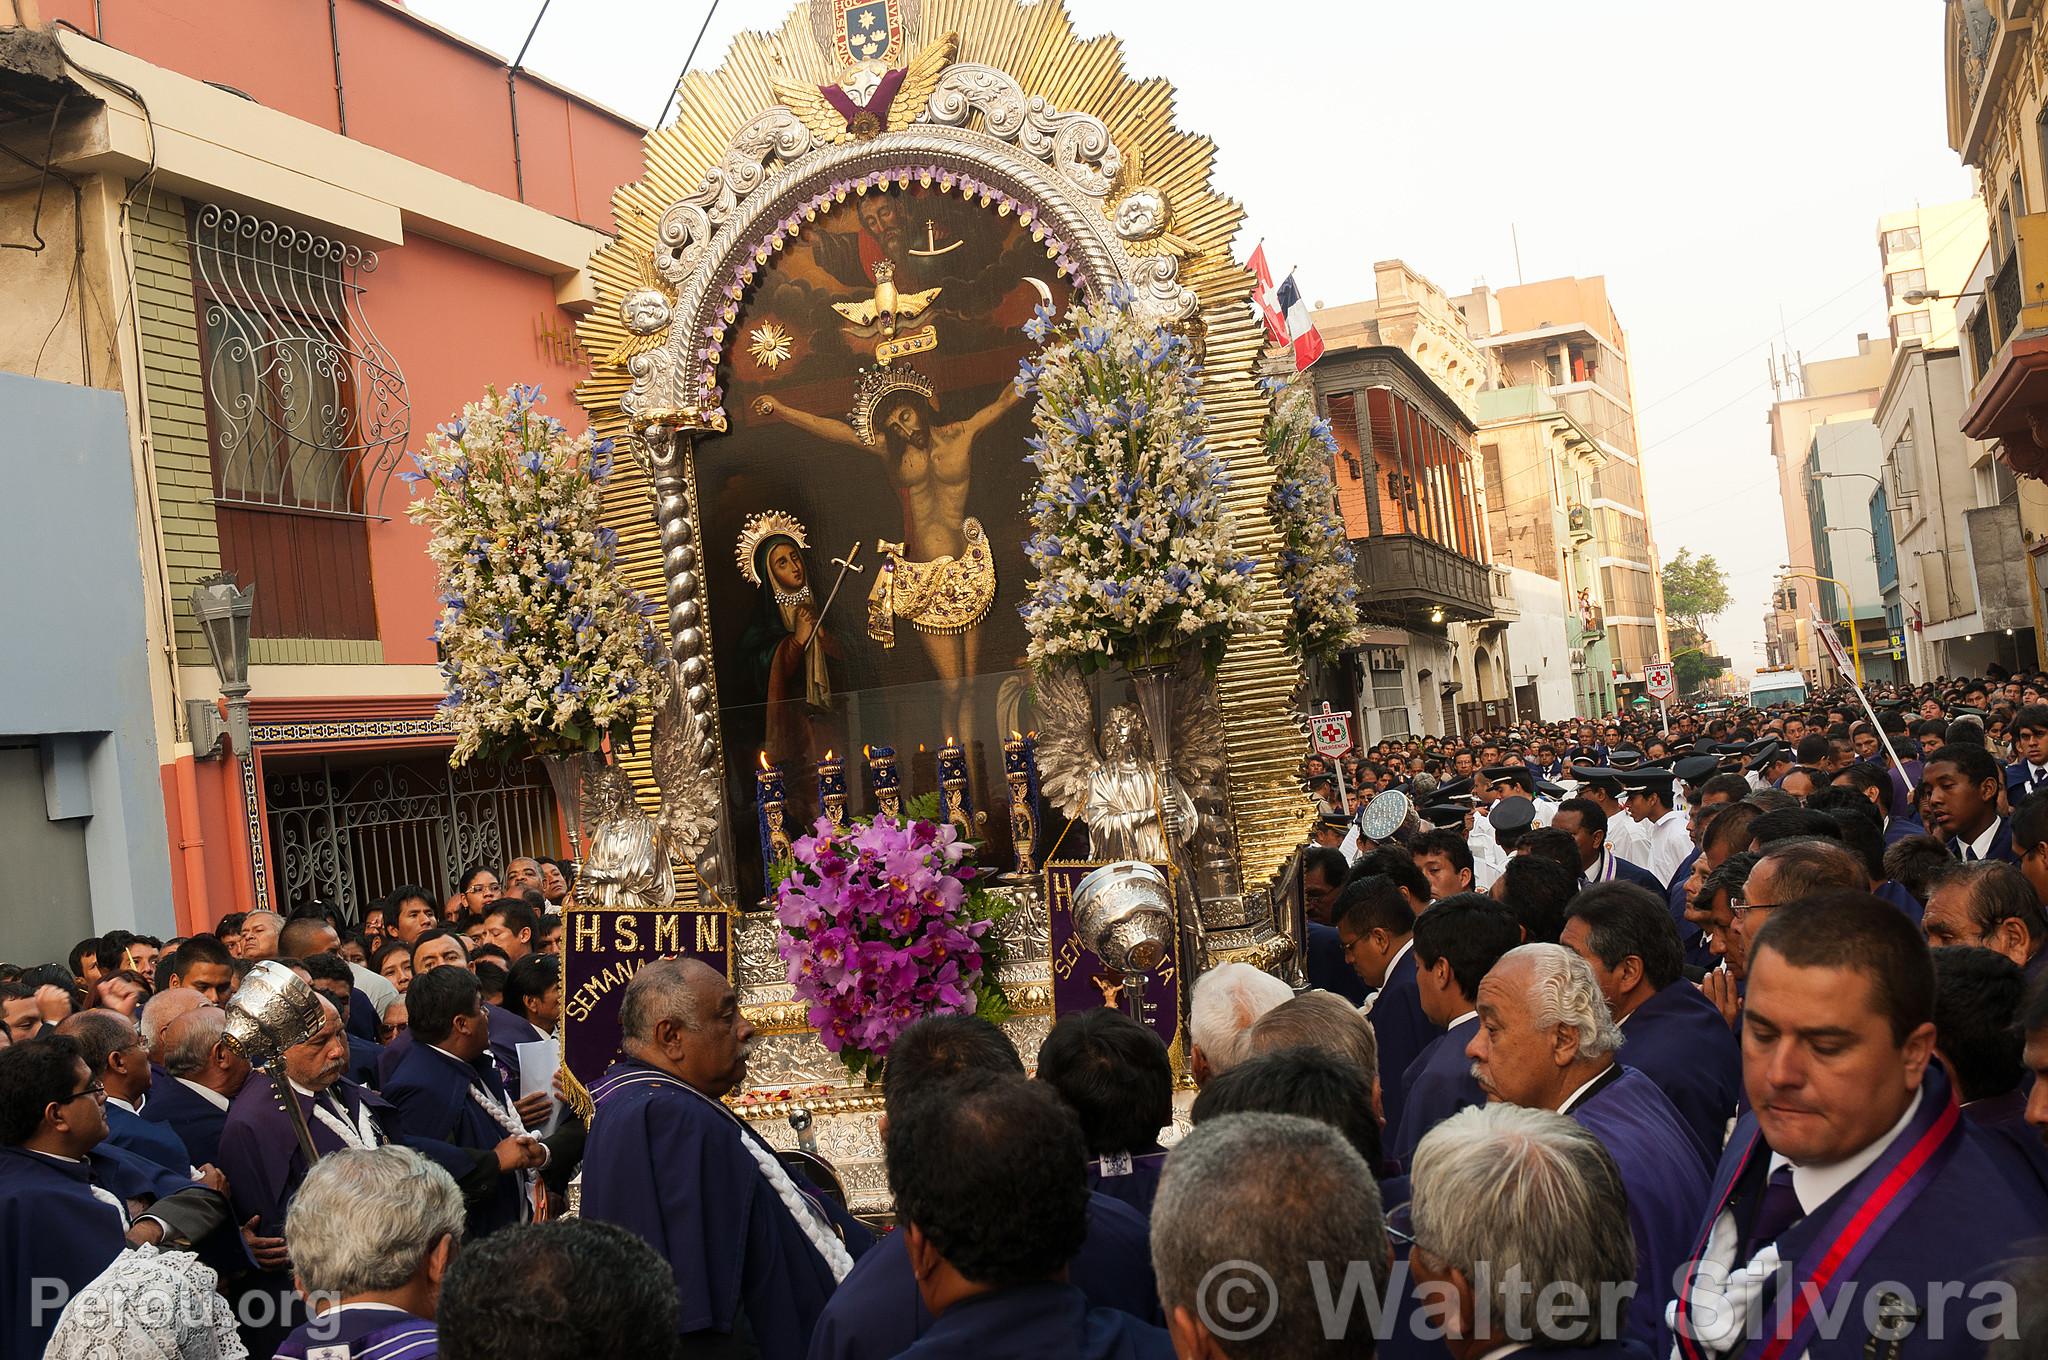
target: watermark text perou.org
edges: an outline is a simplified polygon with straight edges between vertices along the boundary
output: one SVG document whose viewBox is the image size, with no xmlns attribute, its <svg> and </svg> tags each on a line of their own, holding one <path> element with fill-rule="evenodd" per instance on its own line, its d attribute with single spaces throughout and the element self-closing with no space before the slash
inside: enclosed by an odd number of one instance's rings
<svg viewBox="0 0 2048 1360">
<path fill-rule="evenodd" d="M 1276 1281 L 1273 1272 L 1251 1261 L 1227 1260 L 1211 1267 L 1198 1284 L 1194 1310 L 1207 1331 L 1221 1341 L 1243 1341 L 1265 1334 L 1283 1314 L 1312 1304 L 1323 1335 L 1330 1340 L 1356 1336 L 1361 1322 L 1380 1341 L 1402 1332 L 1422 1341 L 1441 1342 L 1460 1310 L 1458 1292 L 1443 1280 L 1415 1280 L 1406 1261 L 1395 1262 L 1390 1271 L 1364 1262 L 1305 1261 Z M 1853 1335 L 1889 1341 L 1916 1334 L 1934 1342 L 1961 1336 L 1979 1342 L 2017 1338 L 2018 1301 L 2015 1289 L 2005 1281 L 1847 1282 L 1822 1292 L 1785 1269 L 1770 1305 L 1753 1310 L 1744 1323 L 1750 1340 L 1776 1333 L 1790 1309 L 1802 1301 L 1823 1341 Z M 1506 1343 L 1620 1334 L 1637 1289 L 1634 1281 L 1603 1283 L 1595 1297 L 1573 1282 L 1551 1281 L 1538 1285 L 1513 1265 L 1495 1277 L 1482 1262 L 1471 1273 L 1472 1316 L 1468 1333 Z"/>
<path fill-rule="evenodd" d="M 87 1290 L 75 1293 L 71 1282 L 59 1277 L 37 1276 L 30 1281 L 30 1324 L 37 1329 L 53 1328 L 67 1307 L 75 1307 L 75 1322 L 92 1330 L 112 1330 L 132 1326 L 155 1332 L 205 1329 L 215 1324 L 217 1295 L 192 1289 L 176 1289 L 148 1283 L 117 1289 Z M 245 1290 L 228 1299 L 238 1326 L 261 1329 L 304 1318 L 341 1302 L 337 1294 L 302 1296 L 293 1289 Z M 331 1315 L 337 1331 L 340 1315 Z M 311 1334 L 311 1340 L 332 1339 Z"/>
</svg>

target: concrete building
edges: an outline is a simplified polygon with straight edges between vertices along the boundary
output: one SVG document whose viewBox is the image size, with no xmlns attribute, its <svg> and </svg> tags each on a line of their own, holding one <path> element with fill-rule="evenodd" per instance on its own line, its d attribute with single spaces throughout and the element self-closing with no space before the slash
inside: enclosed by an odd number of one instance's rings
<svg viewBox="0 0 2048 1360">
<path fill-rule="evenodd" d="M 1553 577 L 1519 567 L 1509 567 L 1510 590 L 1517 612 L 1506 629 L 1511 685 L 1519 721 L 1554 722 L 1570 716 L 1605 716 L 1608 711 L 1588 706 L 1586 694 L 1576 687 L 1585 682 L 1587 668 L 1582 661 L 1584 649 L 1573 642 L 1581 636 L 1582 617 L 1572 603 L 1565 584 Z"/>
<path fill-rule="evenodd" d="M 2015 479 L 1989 445 L 1961 434 L 1960 420 L 1965 401 L 1965 368 L 1957 350 L 1924 348 L 1911 341 L 1896 352 L 1876 413 L 1884 453 L 1883 482 L 1871 495 L 1896 543 L 1896 577 L 1888 608 L 1888 628 L 1900 638 L 1910 678 L 1917 683 L 1945 675 L 1981 674 L 1991 661 L 2013 666 L 2014 652 L 2031 657 L 2034 643 Z"/>
<path fill-rule="evenodd" d="M 1817 427 L 1840 414 L 1867 416 L 1874 411 L 1890 367 L 1890 340 L 1858 335 L 1856 354 L 1832 359 L 1799 362 L 1794 370 L 1791 393 L 1774 402 L 1767 417 L 1771 453 L 1777 468 L 1787 550 L 1787 572 L 1779 584 L 1764 625 L 1768 666 L 1795 666 L 1817 683 L 1822 657 L 1811 635 L 1810 608 L 1822 583 L 1814 580 L 1818 562 L 1808 499 L 1809 460 Z M 1867 525 L 1867 509 L 1859 503 L 1853 516 L 1835 522 L 1846 525 Z"/>
<path fill-rule="evenodd" d="M 1610 460 L 1602 446 L 1544 386 L 1493 388 L 1478 394 L 1479 448 L 1484 470 L 1489 535 L 1497 563 L 1512 568 L 1511 593 L 1523 616 L 1509 628 L 1510 652 L 1517 677 L 1527 674 L 1530 655 L 1544 656 L 1546 673 L 1554 668 L 1560 687 L 1539 686 L 1541 709 L 1521 717 L 1607 716 L 1615 712 L 1612 655 L 1604 625 L 1605 599 L 1593 505 L 1595 480 Z M 1529 647 L 1541 629 L 1554 625 L 1559 635 Z M 1553 593 L 1563 607 L 1552 608 Z"/>
<path fill-rule="evenodd" d="M 2013 0 L 1947 0 L 1944 29 L 1947 141 L 1976 173 L 1989 246 L 1957 314 L 1968 396 L 1959 422 L 1964 435 L 1993 444 L 1997 457 L 2017 478 L 2013 500 L 2015 567 L 2024 571 L 2025 624 L 2033 630 L 2033 648 L 2018 648 L 2022 622 L 2013 623 L 2015 642 L 2002 664 L 2011 665 L 2015 650 L 2029 668 L 2045 664 L 2041 555 L 2048 549 L 2048 360 L 2048 150 L 2042 134 L 2048 87 L 2038 76 L 2048 62 L 2048 30 L 2037 5 Z"/>
<path fill-rule="evenodd" d="M 1374 299 L 1316 310 L 1315 321 L 1329 349 L 1310 371 L 1320 407 L 1330 422 L 1340 450 L 1334 474 L 1339 507 L 1357 555 L 1361 605 L 1368 631 L 1349 680 L 1368 743 L 1406 734 L 1435 735 L 1504 723 L 1513 718 L 1506 639 L 1507 581 L 1492 569 L 1482 476 L 1474 441 L 1478 394 L 1492 380 L 1488 356 L 1465 336 L 1462 322 L 1439 289 L 1398 260 L 1376 264 Z"/>
<path fill-rule="evenodd" d="M 1881 216 L 1876 235 L 1883 268 L 1890 335 L 1894 349 L 1913 339 L 1933 350 L 1956 345 L 1958 300 L 1987 244 L 1987 229 L 1982 202 L 1975 198 L 1953 203 L 1922 206 Z"/>
<path fill-rule="evenodd" d="M 1454 302 L 1474 343 L 1496 360 L 1499 386 L 1542 388 L 1598 446 L 1607 460 L 1593 476 L 1587 510 L 1598 553 L 1596 561 L 1611 674 L 1619 703 L 1642 692 L 1644 664 L 1669 655 L 1658 554 L 1645 499 L 1640 436 L 1635 417 L 1625 334 L 1608 298 L 1604 277 L 1564 278 L 1498 289 L 1482 287 Z"/>
<path fill-rule="evenodd" d="M 1878 569 L 1879 542 L 1870 524 L 1870 495 L 1884 457 L 1874 411 L 1843 412 L 1823 419 L 1813 430 L 1805 459 L 1804 506 L 1815 557 L 1814 587 L 1821 617 L 1835 627 L 1843 643 L 1859 651 L 1866 682 L 1890 681 L 1894 676 Z M 1820 684 L 1836 684 L 1849 677 L 1836 676 L 1824 649 L 1818 661 Z"/>
<path fill-rule="evenodd" d="M 492 383 L 543 382 L 560 419 L 580 421 L 569 391 L 587 369 L 571 328 L 594 295 L 581 269 L 608 226 L 611 187 L 638 174 L 640 127 L 417 18 L 394 0 L 341 0 L 323 7 L 236 0 L 170 8 L 145 0 L 43 0 L 48 30 L 2 29 L 0 239 L 43 246 L 0 253 L 0 371 L 0 431 L 35 431 L 35 454 L 8 460 L 28 505 L 0 553 L 11 588 L 0 602 L 16 665 L 38 663 L 0 685 L 0 808 L 44 808 L 46 826 L 11 817 L 0 851 L 19 863 L 73 865 L 54 877 L 63 942 L 120 925 L 164 936 L 206 927 L 228 911 L 325 899 L 350 910 L 408 880 L 444 893 L 461 866 L 561 844 L 547 781 L 531 767 L 449 769 L 434 642 L 434 572 L 389 476 L 406 448 Z M 188 600 L 197 581 L 222 572 L 255 589 L 249 740 L 229 753 L 194 748 L 188 702 L 218 705 L 220 685 Z"/>
</svg>

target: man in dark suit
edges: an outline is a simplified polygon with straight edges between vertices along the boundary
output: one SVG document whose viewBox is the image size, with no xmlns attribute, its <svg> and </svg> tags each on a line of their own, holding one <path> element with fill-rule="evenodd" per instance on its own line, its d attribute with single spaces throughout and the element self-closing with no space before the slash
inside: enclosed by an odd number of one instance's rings
<svg viewBox="0 0 2048 1360">
<path fill-rule="evenodd" d="M 1401 1123 L 1392 1140 L 1389 1154 L 1404 1166 L 1427 1131 L 1462 1108 L 1485 1100 L 1463 1051 L 1479 1024 L 1475 1000 L 1479 982 L 1503 954 L 1521 943 L 1522 933 L 1515 914 L 1506 906 L 1480 894 L 1458 894 L 1435 903 L 1416 920 L 1413 940 L 1419 1001 L 1426 1016 L 1441 1032 L 1410 1064 L 1405 1074 Z"/>
<path fill-rule="evenodd" d="M 382 1095 L 397 1109 L 408 1132 L 444 1142 L 475 1153 L 475 1166 L 456 1178 L 468 1204 L 470 1231 L 478 1236 L 532 1218 L 532 1177 L 525 1172 L 546 1166 L 546 1145 L 536 1154 L 488 1054 L 488 1021 L 477 978 L 466 969 L 445 967 L 415 978 L 407 994 L 409 1021 L 414 1041 L 383 1087 Z"/>
<path fill-rule="evenodd" d="M 2030 704 L 2021 707 L 2014 715 L 2011 724 L 2015 753 L 2019 758 L 2006 767 L 2005 778 L 2009 804 L 2015 806 L 2028 795 L 2048 788 L 2048 705 Z"/>
<path fill-rule="evenodd" d="M 2001 779 L 1998 764 L 1984 747 L 1958 743 L 1941 746 L 1926 762 L 1923 779 L 1928 790 L 1925 805 L 1932 833 L 1943 838 L 1951 854 L 1965 862 L 1988 860 L 2018 861 L 2007 820 L 1997 813 Z"/>
<path fill-rule="evenodd" d="M 1665 886 L 1646 869 L 1614 854 L 1606 844 L 1608 818 L 1596 802 L 1582 798 L 1571 798 L 1560 804 L 1551 823 L 1552 828 L 1571 833 L 1580 853 L 1580 878 L 1586 886 L 1615 881 L 1634 883 L 1660 895 Z"/>
<path fill-rule="evenodd" d="M 194 1170 L 184 1143 L 167 1126 L 144 1119 L 141 1112 L 146 1104 L 155 1078 L 140 1034 L 132 1020 L 112 1010 L 98 1009 L 76 1013 L 59 1023 L 58 1032 L 78 1040 L 92 1073 L 106 1088 L 107 1145 L 147 1159 L 163 1169 L 188 1175 Z"/>
<path fill-rule="evenodd" d="M 1383 1106 L 1387 1129 L 1398 1130 L 1405 1100 L 1400 1084 L 1408 1066 L 1435 1037 L 1438 1030 L 1423 1012 L 1417 988 L 1412 936 L 1415 919 L 1408 896 L 1389 879 L 1373 876 L 1348 884 L 1339 899 L 1337 930 L 1347 965 L 1367 987 L 1376 989 L 1364 1009 L 1377 1041 L 1379 1071 L 1387 1075 L 1383 1085 Z"/>
<path fill-rule="evenodd" d="M 1991 1144 L 2007 1152 L 2009 1169 L 2020 1176 L 2029 1192 L 2048 1193 L 2048 1144 L 2026 1120 L 2027 1093 L 2020 1016 L 2026 992 L 2024 976 L 2012 961 L 1989 948 L 1963 946 L 1932 949 L 1935 972 L 1936 1055 L 1954 1081 L 1963 1117 Z"/>
<path fill-rule="evenodd" d="M 1718 1152 L 1741 1094 L 1741 1046 L 1715 1005 L 1683 975 L 1683 951 L 1676 929 L 1662 903 L 1631 885 L 1609 884 L 1585 890 L 1571 902 L 1561 942 L 1586 960 L 1624 1037 L 1621 1060 L 1660 1087 L 1708 1153 Z"/>
<path fill-rule="evenodd" d="M 223 1041 L 227 1015 L 219 1006 L 203 1006 L 171 1021 L 161 1036 L 166 1079 L 155 1083 L 142 1117 L 168 1126 L 183 1141 L 193 1166 L 216 1162 L 221 1134 L 230 1103 L 250 1073 L 250 1064 Z"/>
<path fill-rule="evenodd" d="M 1909 920 L 1866 892 L 1828 891 L 1776 906 L 1750 945 L 1743 1042 L 1745 1089 L 1752 1109 L 1739 1120 L 1724 1152 L 1671 1316 L 1685 1360 L 1711 1355 L 1861 1357 L 1898 1344 L 1918 1356 L 1977 1356 L 1984 1346 L 1970 1326 L 2010 1258 L 2022 1254 L 2048 1212 L 2048 1197 L 2011 1179 L 1959 1113 L 1953 1083 L 1934 1058 L 1934 971 L 1924 942 Z"/>
</svg>

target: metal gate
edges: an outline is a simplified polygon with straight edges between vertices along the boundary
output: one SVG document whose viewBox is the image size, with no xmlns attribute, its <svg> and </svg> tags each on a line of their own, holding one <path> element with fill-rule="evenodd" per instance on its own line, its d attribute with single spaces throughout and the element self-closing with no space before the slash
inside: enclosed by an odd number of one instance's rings
<svg viewBox="0 0 2048 1360">
<path fill-rule="evenodd" d="M 383 761 L 373 756 L 279 757 L 266 761 L 265 796 L 280 901 L 286 910 L 318 900 L 339 905 L 349 920 L 359 920 L 363 906 L 405 884 L 420 884 L 444 901 L 464 868 L 481 863 L 499 870 L 512 854 L 560 854 L 555 802 L 544 772 L 531 762 L 477 762 L 451 770 L 442 754 L 429 751 L 404 759 Z"/>
</svg>

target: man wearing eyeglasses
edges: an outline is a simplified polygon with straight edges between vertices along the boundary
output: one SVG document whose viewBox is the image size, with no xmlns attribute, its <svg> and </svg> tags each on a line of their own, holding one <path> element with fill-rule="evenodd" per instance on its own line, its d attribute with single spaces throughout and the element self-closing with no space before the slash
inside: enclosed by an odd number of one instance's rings
<svg viewBox="0 0 2048 1360">
<path fill-rule="evenodd" d="M 96 1277 L 127 1244 L 182 1248 L 204 1239 L 227 1221 L 227 1201 L 215 1190 L 102 1148 L 107 1133 L 105 1085 L 94 1079 L 79 1043 L 66 1035 L 46 1035 L 0 1049 L 0 1302 L 0 1360 L 37 1360 L 69 1296 Z"/>
</svg>

